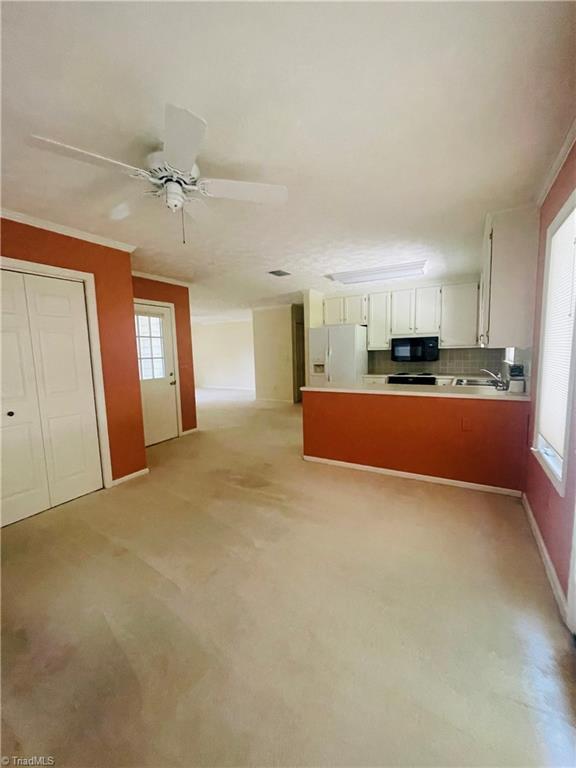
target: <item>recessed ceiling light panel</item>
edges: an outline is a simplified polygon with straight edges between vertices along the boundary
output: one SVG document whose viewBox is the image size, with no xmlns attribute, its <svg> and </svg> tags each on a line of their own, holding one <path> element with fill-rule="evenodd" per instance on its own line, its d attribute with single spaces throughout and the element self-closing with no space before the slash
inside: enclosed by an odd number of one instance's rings
<svg viewBox="0 0 576 768">
<path fill-rule="evenodd" d="M 382 281 L 421 276 L 426 272 L 427 259 L 416 260 L 417 261 L 404 262 L 362 270 L 351 271 L 335 273 L 326 275 L 328 279 L 345 284 L 355 284 L 360 283 Z"/>
</svg>

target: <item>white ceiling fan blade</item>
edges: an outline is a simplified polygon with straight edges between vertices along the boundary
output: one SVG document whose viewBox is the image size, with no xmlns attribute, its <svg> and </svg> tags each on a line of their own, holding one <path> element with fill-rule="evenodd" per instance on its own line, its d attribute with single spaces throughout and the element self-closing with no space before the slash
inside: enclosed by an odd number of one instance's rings
<svg viewBox="0 0 576 768">
<path fill-rule="evenodd" d="M 138 168 L 107 157 L 65 144 L 60 142 L 36 135 L 31 135 L 31 143 L 40 148 L 87 163 L 101 167 L 133 174 L 143 172 Z"/>
<path fill-rule="evenodd" d="M 206 121 L 187 110 L 167 103 L 165 112 L 164 156 L 169 165 L 183 172 L 190 171 L 194 166 L 207 126 Z"/>
<path fill-rule="evenodd" d="M 209 197 L 221 198 L 258 203 L 281 203 L 287 201 L 288 191 L 286 186 L 221 179 L 200 179 L 198 185 L 201 191 Z"/>
</svg>

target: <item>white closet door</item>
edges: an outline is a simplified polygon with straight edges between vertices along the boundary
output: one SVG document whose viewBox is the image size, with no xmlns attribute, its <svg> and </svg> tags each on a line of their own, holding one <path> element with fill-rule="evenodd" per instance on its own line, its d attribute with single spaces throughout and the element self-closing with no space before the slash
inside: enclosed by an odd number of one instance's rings
<svg viewBox="0 0 576 768">
<path fill-rule="evenodd" d="M 32 349 L 23 275 L 2 270 L 2 409 L 1 432 L 2 454 L 2 524 L 6 525 L 48 508 L 50 504 Z"/>
<path fill-rule="evenodd" d="M 82 283 L 26 274 L 24 280 L 27 299 L 47 469 L 51 505 L 54 506 L 102 487 L 102 478 L 84 291 Z"/>
</svg>

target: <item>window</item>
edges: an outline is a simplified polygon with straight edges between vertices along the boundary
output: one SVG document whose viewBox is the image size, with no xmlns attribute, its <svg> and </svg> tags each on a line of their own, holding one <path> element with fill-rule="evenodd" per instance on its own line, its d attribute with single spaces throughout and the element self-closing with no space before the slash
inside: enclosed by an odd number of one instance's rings
<svg viewBox="0 0 576 768">
<path fill-rule="evenodd" d="M 548 230 L 546 257 L 546 269 L 542 312 L 535 434 L 533 448 L 540 462 L 560 494 L 564 495 L 570 417 L 574 383 L 574 332 L 576 313 L 576 192 L 564 207 Z"/>
<path fill-rule="evenodd" d="M 165 366 L 163 340 L 162 318 L 156 316 L 136 314 L 135 317 L 138 355 L 139 373 L 141 380 L 158 379 L 165 377 Z"/>
</svg>

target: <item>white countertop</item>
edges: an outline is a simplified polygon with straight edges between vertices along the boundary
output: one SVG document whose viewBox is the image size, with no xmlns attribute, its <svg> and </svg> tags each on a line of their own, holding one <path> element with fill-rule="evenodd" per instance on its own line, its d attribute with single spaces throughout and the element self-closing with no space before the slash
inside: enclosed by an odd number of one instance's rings
<svg viewBox="0 0 576 768">
<path fill-rule="evenodd" d="M 303 387 L 301 391 L 377 395 L 392 395 L 430 397 L 446 397 L 458 399 L 478 399 L 512 401 L 529 402 L 531 397 L 527 394 L 510 393 L 492 388 L 468 386 L 455 386 L 388 384 L 383 384 L 377 389 L 360 386 L 353 388 L 317 387 Z"/>
</svg>

